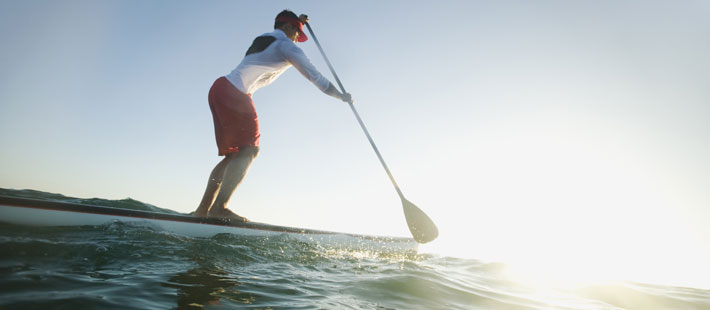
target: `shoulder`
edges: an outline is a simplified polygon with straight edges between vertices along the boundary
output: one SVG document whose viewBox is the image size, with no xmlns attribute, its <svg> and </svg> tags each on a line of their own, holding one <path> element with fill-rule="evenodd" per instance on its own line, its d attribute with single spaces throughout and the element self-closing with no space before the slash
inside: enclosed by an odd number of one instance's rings
<svg viewBox="0 0 710 310">
<path fill-rule="evenodd" d="M 303 54 L 303 53 L 302 49 L 295 44 L 295 43 L 287 38 L 283 40 L 277 38 L 276 42 L 274 43 L 278 43 L 279 48 L 283 53 L 291 55 L 296 54 Z"/>
</svg>

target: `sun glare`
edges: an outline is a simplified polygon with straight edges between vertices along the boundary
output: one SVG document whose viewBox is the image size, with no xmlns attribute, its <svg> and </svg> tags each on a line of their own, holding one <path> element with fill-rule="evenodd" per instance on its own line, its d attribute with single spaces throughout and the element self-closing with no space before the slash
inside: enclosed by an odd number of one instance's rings
<svg viewBox="0 0 710 310">
<path fill-rule="evenodd" d="M 543 129 L 522 134 L 520 128 L 513 128 L 513 133 L 488 129 L 488 138 L 475 146 L 478 151 L 457 162 L 466 162 L 466 179 L 451 181 L 466 184 L 465 196 L 447 198 L 447 203 L 461 205 L 463 201 L 469 205 L 459 208 L 457 213 L 437 214 L 442 237 L 433 244 L 422 247 L 422 251 L 457 257 L 503 262 L 509 266 L 510 276 L 522 281 L 543 285 L 575 285 L 622 280 L 672 285 L 708 285 L 700 282 L 703 254 L 698 255 L 697 246 L 690 240 L 682 219 L 672 207 L 672 200 L 664 180 L 672 179 L 653 163 L 639 156 L 644 151 L 624 145 L 624 138 L 612 134 L 580 138 L 581 132 Z M 501 128 L 510 128 L 510 123 Z"/>
</svg>

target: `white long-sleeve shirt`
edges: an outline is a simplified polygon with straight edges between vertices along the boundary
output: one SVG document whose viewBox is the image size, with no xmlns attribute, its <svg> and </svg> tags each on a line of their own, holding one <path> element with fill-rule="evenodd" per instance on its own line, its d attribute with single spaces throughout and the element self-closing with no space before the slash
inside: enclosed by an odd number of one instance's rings
<svg viewBox="0 0 710 310">
<path fill-rule="evenodd" d="M 329 80 L 322 75 L 313 65 L 300 48 L 292 41 L 288 38 L 282 30 L 277 29 L 272 32 L 263 34 L 261 37 L 268 35 L 276 39 L 271 43 L 262 51 L 247 54 L 238 66 L 229 74 L 225 76 L 234 86 L 242 92 L 250 95 L 260 88 L 268 85 L 272 82 L 290 67 L 293 66 L 305 77 L 317 86 L 321 91 L 325 91 L 330 84 Z"/>
</svg>

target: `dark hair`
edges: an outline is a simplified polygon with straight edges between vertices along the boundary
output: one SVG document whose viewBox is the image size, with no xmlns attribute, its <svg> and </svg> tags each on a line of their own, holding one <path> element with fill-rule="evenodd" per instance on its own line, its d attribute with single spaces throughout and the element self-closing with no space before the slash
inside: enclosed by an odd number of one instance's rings
<svg viewBox="0 0 710 310">
<path fill-rule="evenodd" d="M 293 12 L 289 10 L 283 10 L 283 11 L 279 13 L 276 17 L 277 20 L 280 17 L 291 17 L 297 19 L 298 19 L 298 16 Z M 279 28 L 283 25 L 288 23 L 284 22 L 275 21 L 274 28 L 275 29 Z"/>
</svg>

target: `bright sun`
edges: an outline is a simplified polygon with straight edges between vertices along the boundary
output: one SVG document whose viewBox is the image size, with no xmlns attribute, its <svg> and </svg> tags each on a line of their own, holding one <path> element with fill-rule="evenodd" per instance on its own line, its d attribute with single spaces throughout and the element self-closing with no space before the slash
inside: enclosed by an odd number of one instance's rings
<svg viewBox="0 0 710 310">
<path fill-rule="evenodd" d="M 706 274 L 699 273 L 705 253 L 698 253 L 698 245 L 688 237 L 693 235 L 684 225 L 681 214 L 672 208 L 674 199 L 667 189 L 669 179 L 653 160 L 640 156 L 642 152 L 624 144 L 624 139 L 612 134 L 594 135 L 565 123 L 565 132 L 553 127 L 524 131 L 505 124 L 512 133 L 501 130 L 488 130 L 485 138 L 472 137 L 472 152 L 452 161 L 447 169 L 460 172 L 451 178 L 461 196 L 451 196 L 441 202 L 459 206 L 452 212 L 435 214 L 441 230 L 440 241 L 422 247 L 422 251 L 451 256 L 505 262 L 510 266 L 511 275 L 525 282 L 578 284 L 603 281 L 624 280 L 664 284 L 708 286 Z"/>
</svg>

